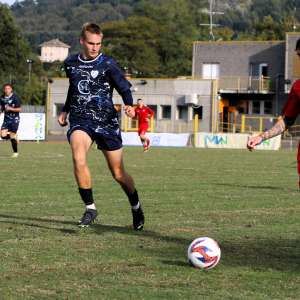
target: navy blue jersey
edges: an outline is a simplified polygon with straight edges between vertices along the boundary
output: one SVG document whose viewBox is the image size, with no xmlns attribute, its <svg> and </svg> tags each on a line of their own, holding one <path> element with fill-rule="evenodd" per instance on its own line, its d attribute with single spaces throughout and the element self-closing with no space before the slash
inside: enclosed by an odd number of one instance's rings
<svg viewBox="0 0 300 300">
<path fill-rule="evenodd" d="M 14 112 L 8 111 L 10 112 L 5 112 L 5 107 L 8 105 L 9 106 L 15 108 L 19 108 L 21 105 L 20 99 L 13 93 L 8 97 L 4 96 L 1 97 L 0 102 L 1 107 L 1 111 L 6 113 L 4 115 L 4 122 L 7 123 L 14 123 L 19 122 L 20 117 L 19 116 L 19 112 Z"/>
<path fill-rule="evenodd" d="M 101 54 L 96 58 L 92 60 L 83 60 L 79 54 L 70 56 L 65 60 L 65 70 L 70 83 L 67 99 L 63 110 L 69 113 L 69 119 L 71 127 L 77 125 L 87 125 L 92 128 L 95 132 L 107 135 L 115 135 L 119 134 L 118 116 L 113 104 L 112 97 L 114 87 L 122 97 L 123 101 L 126 105 L 132 105 L 133 102 L 130 90 L 131 84 L 125 78 L 122 71 L 111 57 Z"/>
</svg>

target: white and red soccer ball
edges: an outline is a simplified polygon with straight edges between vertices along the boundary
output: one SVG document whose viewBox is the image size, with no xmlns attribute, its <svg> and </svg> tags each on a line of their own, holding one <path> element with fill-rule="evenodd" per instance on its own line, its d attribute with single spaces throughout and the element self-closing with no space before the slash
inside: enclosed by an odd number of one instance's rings
<svg viewBox="0 0 300 300">
<path fill-rule="evenodd" d="M 214 240 L 208 237 L 199 237 L 192 241 L 188 248 L 187 254 L 189 263 L 195 268 L 206 269 L 211 269 L 215 267 L 218 263 L 220 259 L 221 255 L 221 251 L 218 243 Z"/>
</svg>

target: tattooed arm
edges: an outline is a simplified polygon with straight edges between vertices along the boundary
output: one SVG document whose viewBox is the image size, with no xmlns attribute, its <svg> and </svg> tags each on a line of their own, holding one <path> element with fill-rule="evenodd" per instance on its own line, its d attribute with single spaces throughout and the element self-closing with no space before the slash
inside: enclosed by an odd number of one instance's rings
<svg viewBox="0 0 300 300">
<path fill-rule="evenodd" d="M 272 128 L 264 132 L 257 136 L 251 137 L 249 139 L 247 145 L 247 147 L 250 151 L 254 149 L 254 147 L 258 145 L 263 142 L 263 141 L 279 135 L 283 132 L 284 132 L 286 128 L 286 124 L 283 118 L 280 118 Z"/>
</svg>

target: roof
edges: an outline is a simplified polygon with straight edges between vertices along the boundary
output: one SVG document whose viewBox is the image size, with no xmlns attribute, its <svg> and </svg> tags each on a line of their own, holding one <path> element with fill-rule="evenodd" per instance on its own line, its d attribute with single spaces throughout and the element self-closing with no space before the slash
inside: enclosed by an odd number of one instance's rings
<svg viewBox="0 0 300 300">
<path fill-rule="evenodd" d="M 43 43 L 38 46 L 43 47 L 57 47 L 66 48 L 70 48 L 70 46 L 62 42 L 58 39 L 54 39 Z"/>
<path fill-rule="evenodd" d="M 264 45 L 273 44 L 273 45 L 285 43 L 285 41 L 283 40 L 262 41 L 254 41 L 244 40 L 246 41 L 238 40 L 239 41 L 233 40 L 235 41 L 195 41 L 192 43 L 197 44 L 205 44 L 218 45 L 222 45 L 226 44 L 231 45 L 245 45 L 249 44 L 253 45 L 254 44 L 259 45 L 266 44 Z"/>
</svg>

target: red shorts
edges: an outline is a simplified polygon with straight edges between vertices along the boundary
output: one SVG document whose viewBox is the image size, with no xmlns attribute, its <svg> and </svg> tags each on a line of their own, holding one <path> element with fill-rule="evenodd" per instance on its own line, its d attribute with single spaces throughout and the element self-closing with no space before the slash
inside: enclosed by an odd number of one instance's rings
<svg viewBox="0 0 300 300">
<path fill-rule="evenodd" d="M 143 135 L 147 132 L 148 128 L 148 124 L 140 124 L 140 125 L 138 129 L 138 133 L 139 135 Z"/>
</svg>

